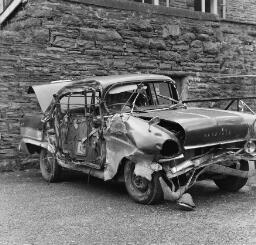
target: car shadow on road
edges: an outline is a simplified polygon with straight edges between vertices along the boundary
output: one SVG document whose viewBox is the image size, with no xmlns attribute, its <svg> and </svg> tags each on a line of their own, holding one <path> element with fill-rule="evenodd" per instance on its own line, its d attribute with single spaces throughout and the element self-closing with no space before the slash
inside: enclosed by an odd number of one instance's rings
<svg viewBox="0 0 256 245">
<path fill-rule="evenodd" d="M 157 206 L 157 212 L 175 212 L 180 209 L 175 202 L 165 201 L 156 205 L 146 205 L 136 204 L 129 196 L 126 190 L 124 183 L 109 181 L 105 182 L 105 181 L 83 173 L 74 171 L 64 170 L 61 176 L 61 181 L 58 183 L 51 183 L 51 185 L 57 185 L 56 188 L 68 188 L 72 193 L 76 189 L 78 193 L 83 193 L 87 196 L 100 199 L 104 198 L 104 201 L 110 205 L 114 203 L 125 203 L 132 209 L 138 209 L 146 211 L 156 211 Z M 233 203 L 234 199 L 238 202 L 243 202 L 248 195 L 252 195 L 250 187 L 246 186 L 238 192 L 234 193 L 230 193 L 222 191 L 215 185 L 213 181 L 202 181 L 197 183 L 188 191 L 192 196 L 196 205 L 202 209 L 209 208 L 214 210 L 215 207 L 224 203 L 228 205 Z M 39 172 L 33 173 L 33 174 L 28 172 L 26 176 L 31 175 L 33 181 L 37 181 L 44 182 Z"/>
<path fill-rule="evenodd" d="M 113 194 L 117 193 L 119 195 L 126 195 L 126 190 L 124 185 L 122 182 L 112 181 L 105 181 L 101 179 L 79 172 L 73 171 L 63 171 L 62 175 L 61 176 L 61 180 L 62 182 L 66 182 L 75 183 L 82 188 L 86 187 L 91 189 L 95 191 L 99 190 L 99 192 L 103 190 Z"/>
<path fill-rule="evenodd" d="M 109 181 L 106 182 L 100 179 L 95 178 L 86 174 L 81 173 L 72 171 L 65 171 L 62 176 L 62 181 L 68 182 L 75 183 L 82 188 L 86 187 L 87 191 L 89 187 L 90 191 L 93 191 L 101 193 L 103 189 L 105 194 L 106 193 L 112 196 L 116 196 L 126 198 L 128 198 L 128 194 L 125 187 L 124 183 Z M 227 202 L 230 198 L 230 202 L 232 202 L 232 198 L 234 198 L 234 194 L 238 198 L 247 195 L 247 190 L 242 189 L 241 191 L 235 193 L 231 193 L 220 190 L 212 181 L 202 181 L 195 184 L 188 192 L 195 198 L 197 202 L 203 203 L 206 202 L 208 203 L 209 201 L 214 203 L 215 201 L 219 202 L 220 200 Z"/>
<path fill-rule="evenodd" d="M 213 208 L 219 205 L 224 205 L 222 204 L 233 206 L 235 201 L 236 204 L 239 204 L 240 202 L 244 203 L 244 201 L 248 199 L 248 197 L 252 198 L 253 194 L 252 191 L 254 190 L 249 186 L 247 185 L 243 187 L 243 188 L 236 192 L 229 192 L 221 190 L 215 185 L 213 181 L 201 181 L 194 185 L 189 191 L 189 193 L 193 196 L 195 203 L 201 207 L 202 208 L 209 208 L 213 207 Z"/>
</svg>

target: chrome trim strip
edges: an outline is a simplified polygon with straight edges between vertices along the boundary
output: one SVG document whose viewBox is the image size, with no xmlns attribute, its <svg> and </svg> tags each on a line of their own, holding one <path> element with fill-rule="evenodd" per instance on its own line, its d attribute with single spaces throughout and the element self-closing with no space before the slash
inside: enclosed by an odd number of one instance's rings
<svg viewBox="0 0 256 245">
<path fill-rule="evenodd" d="M 248 139 L 243 138 L 245 139 L 240 139 L 236 140 L 228 141 L 217 142 L 208 144 L 197 145 L 191 146 L 185 146 L 184 149 L 186 150 L 199 148 L 211 146 L 218 145 L 230 144 L 231 143 L 241 142 L 245 141 L 245 143 Z M 250 139 L 254 141 L 256 140 L 256 139 Z"/>
<path fill-rule="evenodd" d="M 184 155 L 182 154 L 178 155 L 177 157 L 171 158 L 165 158 L 158 160 L 158 163 L 162 163 L 171 161 L 172 160 L 180 159 L 184 158 Z"/>
</svg>

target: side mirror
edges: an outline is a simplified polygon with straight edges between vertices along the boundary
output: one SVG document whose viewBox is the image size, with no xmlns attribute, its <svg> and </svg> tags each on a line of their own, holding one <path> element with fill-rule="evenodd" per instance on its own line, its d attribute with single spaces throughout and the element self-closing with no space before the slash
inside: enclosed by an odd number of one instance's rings
<svg viewBox="0 0 256 245">
<path fill-rule="evenodd" d="M 149 133 L 151 131 L 150 127 L 153 125 L 155 125 L 159 123 L 160 121 L 159 117 L 155 117 L 153 118 L 149 121 L 148 122 L 149 127 L 148 129 Z"/>
</svg>

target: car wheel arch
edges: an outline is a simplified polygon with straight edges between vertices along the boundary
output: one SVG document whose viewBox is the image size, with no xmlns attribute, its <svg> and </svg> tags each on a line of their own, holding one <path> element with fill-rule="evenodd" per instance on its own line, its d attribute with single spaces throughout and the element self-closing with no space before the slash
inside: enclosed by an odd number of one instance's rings
<svg viewBox="0 0 256 245">
<path fill-rule="evenodd" d="M 112 178 L 114 179 L 121 182 L 124 182 L 124 167 L 126 162 L 130 160 L 126 157 L 123 157 L 119 163 L 117 171 L 114 177 Z"/>
<path fill-rule="evenodd" d="M 34 154 L 35 153 L 40 154 L 40 153 L 43 148 L 40 146 L 29 143 L 26 143 L 26 145 L 27 149 L 30 154 Z"/>
</svg>

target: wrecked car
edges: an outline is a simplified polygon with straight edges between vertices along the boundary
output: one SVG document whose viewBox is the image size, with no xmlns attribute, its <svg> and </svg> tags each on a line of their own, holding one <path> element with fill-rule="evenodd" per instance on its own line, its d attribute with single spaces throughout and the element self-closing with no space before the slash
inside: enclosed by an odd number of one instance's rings
<svg viewBox="0 0 256 245">
<path fill-rule="evenodd" d="M 215 109 L 190 107 L 180 101 L 174 81 L 167 76 L 134 74 L 128 75 L 93 77 L 75 81 L 71 80 L 59 81 L 30 87 L 29 93 L 35 93 L 44 116 L 24 116 L 21 122 L 21 130 L 22 140 L 19 148 L 30 154 L 40 153 L 40 167 L 43 178 L 49 182 L 54 182 L 59 180 L 62 168 L 80 171 L 105 180 L 120 180 L 124 181 L 127 191 L 133 200 L 139 203 L 146 204 L 158 203 L 162 200 L 181 200 L 185 193 L 199 180 L 208 179 L 213 180 L 220 189 L 227 191 L 237 191 L 245 185 L 249 176 L 255 175 L 256 145 L 256 119 L 255 115 L 235 111 Z"/>
</svg>

